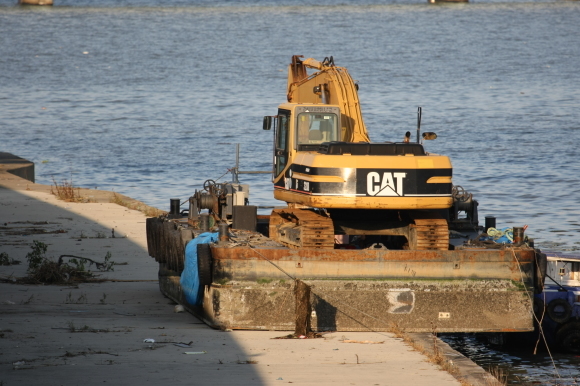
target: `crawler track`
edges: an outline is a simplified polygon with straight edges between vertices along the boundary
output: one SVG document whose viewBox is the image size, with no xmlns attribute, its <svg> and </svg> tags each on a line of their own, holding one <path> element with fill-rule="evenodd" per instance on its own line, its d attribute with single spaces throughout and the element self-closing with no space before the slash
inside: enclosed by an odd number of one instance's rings
<svg viewBox="0 0 580 386">
<path fill-rule="evenodd" d="M 419 219 L 414 219 L 414 224 L 411 224 L 409 230 L 409 249 L 414 250 L 449 250 L 449 233 L 447 221 L 445 219 L 437 218 L 421 218 Z"/>
<path fill-rule="evenodd" d="M 331 218 L 308 209 L 295 209 L 286 208 L 273 210 L 270 220 L 270 238 L 291 248 L 334 249 L 334 226 Z M 449 250 L 449 234 L 447 221 L 434 215 L 426 213 L 417 213 L 411 224 L 394 229 L 385 229 L 383 233 L 374 234 L 398 234 L 406 237 L 408 241 L 407 250 Z"/>
<path fill-rule="evenodd" d="M 270 219 L 270 238 L 293 248 L 334 249 L 334 227 L 332 221 L 329 217 L 319 214 L 311 210 L 303 209 L 277 209 L 272 212 Z"/>
</svg>

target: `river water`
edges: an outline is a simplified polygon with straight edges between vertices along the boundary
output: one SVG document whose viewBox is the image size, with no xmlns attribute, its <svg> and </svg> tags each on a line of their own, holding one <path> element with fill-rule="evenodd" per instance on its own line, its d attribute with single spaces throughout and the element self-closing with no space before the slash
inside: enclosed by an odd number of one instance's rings
<svg viewBox="0 0 580 386">
<path fill-rule="evenodd" d="M 416 128 L 416 107 L 423 107 L 423 130 L 437 132 L 439 138 L 426 144 L 428 151 L 451 156 L 454 167 L 454 183 L 471 191 L 480 202 L 480 217 L 496 215 L 498 227 L 529 225 L 527 233 L 542 248 L 574 253 L 580 248 L 580 70 L 580 1 L 477 1 L 467 4 L 430 4 L 421 0 L 282 0 L 167 0 L 55 0 L 55 7 L 20 7 L 15 0 L 0 0 L 0 149 L 36 162 L 36 182 L 47 184 L 67 180 L 76 186 L 113 190 L 166 210 L 172 197 L 188 198 L 207 179 L 217 179 L 235 164 L 235 144 L 241 144 L 241 170 L 271 170 L 271 133 L 262 131 L 262 116 L 276 114 L 277 105 L 285 101 L 286 68 L 293 54 L 320 59 L 332 55 L 337 65 L 346 67 L 359 84 L 364 118 L 373 141 L 397 141 Z M 242 182 L 251 184 L 251 205 L 275 205 L 269 175 L 245 175 Z"/>
</svg>

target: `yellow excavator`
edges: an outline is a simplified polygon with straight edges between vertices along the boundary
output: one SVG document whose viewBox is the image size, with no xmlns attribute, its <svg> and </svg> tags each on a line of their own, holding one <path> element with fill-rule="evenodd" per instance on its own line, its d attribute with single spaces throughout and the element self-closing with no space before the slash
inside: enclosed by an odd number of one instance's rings
<svg viewBox="0 0 580 386">
<path fill-rule="evenodd" d="M 319 249 L 384 247 L 388 249 L 429 250 L 449 250 L 449 236 L 447 214 L 454 203 L 452 192 L 452 165 L 448 156 L 426 153 L 421 139 L 435 139 L 435 133 L 425 133 L 420 137 L 420 113 L 418 123 L 416 143 L 410 140 L 410 132 L 399 142 L 371 143 L 362 116 L 358 94 L 358 87 L 345 68 L 336 66 L 332 57 L 320 61 L 296 55 L 289 66 L 288 75 L 287 103 L 279 105 L 277 116 L 264 116 L 264 129 L 269 130 L 274 125 L 274 165 L 273 169 L 274 197 L 287 203 L 287 208 L 275 209 L 270 217 L 269 237 L 292 248 L 314 248 Z M 315 70 L 310 75 L 307 70 Z"/>
</svg>

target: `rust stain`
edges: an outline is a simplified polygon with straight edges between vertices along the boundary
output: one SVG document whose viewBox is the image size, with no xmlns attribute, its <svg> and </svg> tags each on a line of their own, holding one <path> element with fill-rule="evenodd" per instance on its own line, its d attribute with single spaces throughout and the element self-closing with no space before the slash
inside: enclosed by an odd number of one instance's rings
<svg viewBox="0 0 580 386">
<path fill-rule="evenodd" d="M 511 251 L 482 249 L 474 250 L 444 251 L 430 250 L 426 251 L 388 250 L 346 250 L 342 249 L 328 250 L 316 249 L 260 248 L 240 247 L 224 248 L 217 246 L 212 246 L 212 255 L 214 259 L 223 260 L 249 260 L 266 258 L 270 260 L 306 260 L 336 262 L 394 261 L 425 262 L 458 262 L 473 263 L 478 262 L 513 263 L 517 269 L 517 264 Z M 532 263 L 534 258 L 534 250 L 513 249 L 520 263 Z"/>
<path fill-rule="evenodd" d="M 297 249 L 279 248 L 221 247 L 217 245 L 212 247 L 212 256 L 215 262 L 214 277 L 225 278 L 232 280 L 254 280 L 261 277 L 276 278 L 284 278 L 289 275 L 295 278 L 340 278 L 379 279 L 390 278 L 413 279 L 436 278 L 443 280 L 477 280 L 500 279 L 521 282 L 526 286 L 531 286 L 533 282 L 532 276 L 534 252 L 520 249 L 512 251 L 482 249 L 474 250 L 439 251 L 369 250 L 343 250 Z"/>
</svg>

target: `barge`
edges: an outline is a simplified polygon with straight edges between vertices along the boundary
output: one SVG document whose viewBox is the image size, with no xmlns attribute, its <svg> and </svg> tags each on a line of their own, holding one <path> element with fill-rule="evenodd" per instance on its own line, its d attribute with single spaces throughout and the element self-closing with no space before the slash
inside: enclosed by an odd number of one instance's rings
<svg viewBox="0 0 580 386">
<path fill-rule="evenodd" d="M 190 209 L 180 210 L 179 200 L 172 200 L 171 210 L 168 215 L 147 219 L 148 252 L 159 264 L 159 285 L 162 292 L 212 327 L 221 329 L 294 330 L 297 304 L 294 290 L 297 279 L 311 287 L 309 311 L 310 325 L 313 331 L 389 331 L 395 327 L 411 332 L 521 332 L 534 330 L 534 294 L 542 292 L 546 262 L 545 255 L 524 241 L 506 244 L 482 243 L 477 235 L 484 231 L 473 218 L 452 223 L 449 250 L 391 250 L 379 244 L 372 244 L 362 249 L 355 243 L 336 244 L 335 249 L 291 248 L 269 237 L 271 216 L 257 214 L 257 207 L 243 204 L 249 197 L 249 187 L 236 182 L 217 184 L 208 181 L 205 190 L 196 192 L 188 201 Z M 197 209 L 204 203 L 212 208 L 218 206 L 223 217 L 218 219 Z"/>
<path fill-rule="evenodd" d="M 533 294 L 543 291 L 546 257 L 529 243 L 520 227 L 512 242 L 501 244 L 481 240 L 476 200 L 462 188 L 452 184 L 452 167 L 449 157 L 428 152 L 423 142 L 438 138 L 434 132 L 421 132 L 421 107 L 417 113 L 416 141 L 408 130 L 399 142 L 371 142 L 363 119 L 358 96 L 359 87 L 345 68 L 336 66 L 332 56 L 321 61 L 294 55 L 288 68 L 287 101 L 279 105 L 276 115 L 263 117 L 263 130 L 273 130 L 273 167 L 271 172 L 275 198 L 286 204 L 267 215 L 258 215 L 256 206 L 248 205 L 250 187 L 238 181 L 238 164 L 234 169 L 231 183 L 219 183 L 209 180 L 186 201 L 171 200 L 169 216 L 147 219 L 148 253 L 160 263 L 159 277 L 161 290 L 213 327 L 227 329 L 293 330 L 301 322 L 313 331 L 384 331 L 397 328 L 412 332 L 492 332 L 533 330 Z M 190 204 L 186 210 L 179 210 L 184 203 Z"/>
</svg>

